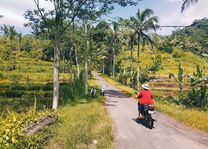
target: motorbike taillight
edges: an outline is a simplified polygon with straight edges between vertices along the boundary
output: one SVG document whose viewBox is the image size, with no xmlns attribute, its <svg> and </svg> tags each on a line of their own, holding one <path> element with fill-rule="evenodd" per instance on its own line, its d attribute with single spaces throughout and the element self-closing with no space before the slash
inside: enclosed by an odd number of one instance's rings
<svg viewBox="0 0 208 149">
<path fill-rule="evenodd" d="M 154 106 L 150 105 L 152 106 L 149 106 L 149 110 L 152 111 L 154 111 Z"/>
</svg>

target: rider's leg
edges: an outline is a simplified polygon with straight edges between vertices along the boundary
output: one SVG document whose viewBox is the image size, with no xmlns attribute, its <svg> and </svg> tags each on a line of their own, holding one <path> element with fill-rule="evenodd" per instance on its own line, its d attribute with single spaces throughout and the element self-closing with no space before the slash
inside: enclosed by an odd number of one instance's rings
<svg viewBox="0 0 208 149">
<path fill-rule="evenodd" d="M 144 113 L 142 111 L 143 107 L 144 106 L 138 103 L 138 117 L 141 118 L 143 117 L 142 113 Z"/>
</svg>

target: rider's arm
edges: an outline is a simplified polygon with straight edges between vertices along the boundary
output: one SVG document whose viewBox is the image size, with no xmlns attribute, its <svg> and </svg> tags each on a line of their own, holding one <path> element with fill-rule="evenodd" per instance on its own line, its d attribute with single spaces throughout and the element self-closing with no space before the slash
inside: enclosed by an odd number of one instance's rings
<svg viewBox="0 0 208 149">
<path fill-rule="evenodd" d="M 137 96 L 138 99 L 142 97 L 142 92 L 140 92 Z"/>
</svg>

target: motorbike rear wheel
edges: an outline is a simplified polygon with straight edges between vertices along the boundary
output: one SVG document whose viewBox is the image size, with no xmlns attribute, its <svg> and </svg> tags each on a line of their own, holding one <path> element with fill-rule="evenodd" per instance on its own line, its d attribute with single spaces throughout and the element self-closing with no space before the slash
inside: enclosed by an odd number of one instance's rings
<svg viewBox="0 0 208 149">
<path fill-rule="evenodd" d="M 150 115 L 147 122 L 149 128 L 152 129 L 154 126 L 154 121 L 151 116 L 152 115 Z"/>
</svg>

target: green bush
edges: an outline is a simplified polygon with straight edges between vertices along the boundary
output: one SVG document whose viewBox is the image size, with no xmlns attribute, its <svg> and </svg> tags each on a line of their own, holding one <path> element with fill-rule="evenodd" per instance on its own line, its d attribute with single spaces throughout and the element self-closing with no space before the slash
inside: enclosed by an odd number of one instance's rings
<svg viewBox="0 0 208 149">
<path fill-rule="evenodd" d="M 16 69 L 16 66 L 17 62 L 15 61 L 11 61 L 9 65 L 6 67 L 6 71 L 12 71 Z"/>
<path fill-rule="evenodd" d="M 153 64 L 150 66 L 149 70 L 154 72 L 159 70 L 160 68 L 161 70 L 162 60 L 160 55 L 157 55 L 156 57 L 151 60 L 153 60 Z"/>
<path fill-rule="evenodd" d="M 172 46 L 168 46 L 164 45 L 165 46 L 159 47 L 160 52 L 161 51 L 163 51 L 168 53 L 172 53 L 173 51 L 173 50 Z"/>
<path fill-rule="evenodd" d="M 9 79 L 11 83 L 10 87 L 13 88 L 18 87 L 19 86 L 19 82 L 21 77 L 22 76 L 14 74 L 12 75 L 11 75 Z"/>
<path fill-rule="evenodd" d="M 208 92 L 207 94 L 208 88 L 208 77 L 205 76 L 203 68 L 202 70 L 199 65 L 197 65 L 196 70 L 197 71 L 193 73 L 193 75 L 190 80 L 191 91 L 189 91 L 188 96 L 183 99 L 183 104 L 196 107 L 204 108 L 208 108 Z"/>
<path fill-rule="evenodd" d="M 179 58 L 184 56 L 184 53 L 181 49 L 175 48 L 172 53 L 173 58 Z"/>
<path fill-rule="evenodd" d="M 0 71 L 0 80 L 3 80 L 4 78 L 3 72 L 2 74 Z"/>
<path fill-rule="evenodd" d="M 77 99 L 75 98 L 83 97 L 85 92 L 85 89 L 84 80 L 81 76 L 80 79 L 75 80 L 74 82 L 70 84 L 71 83 L 61 83 L 60 86 L 60 100 L 61 104 L 66 104 L 67 102 L 71 102 L 75 100 Z"/>
<path fill-rule="evenodd" d="M 32 136 L 25 136 L 23 128 L 25 128 L 30 123 L 35 122 L 41 118 L 44 117 L 50 113 L 46 111 L 44 112 L 40 112 L 38 113 L 33 110 L 31 110 L 26 113 L 16 114 L 18 113 L 11 113 L 5 118 L 0 120 L 0 148 L 3 149 L 10 149 L 16 148 L 14 149 L 31 148 L 41 148 L 42 142 L 44 142 L 47 137 L 48 134 L 46 132 L 45 136 L 44 134 L 40 135 L 39 134 Z"/>
</svg>

